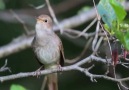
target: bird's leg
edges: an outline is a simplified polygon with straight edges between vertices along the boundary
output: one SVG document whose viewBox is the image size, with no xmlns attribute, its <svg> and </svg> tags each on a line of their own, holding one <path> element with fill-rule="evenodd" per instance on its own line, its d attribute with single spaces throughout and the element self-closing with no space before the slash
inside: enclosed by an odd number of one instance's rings
<svg viewBox="0 0 129 90">
<path fill-rule="evenodd" d="M 62 72 L 63 71 L 62 67 L 58 62 L 57 64 L 57 68 L 59 72 L 61 71 Z"/>
<path fill-rule="evenodd" d="M 43 65 L 35 71 L 34 76 L 36 76 L 38 79 L 41 74 L 41 70 L 43 67 Z"/>
</svg>

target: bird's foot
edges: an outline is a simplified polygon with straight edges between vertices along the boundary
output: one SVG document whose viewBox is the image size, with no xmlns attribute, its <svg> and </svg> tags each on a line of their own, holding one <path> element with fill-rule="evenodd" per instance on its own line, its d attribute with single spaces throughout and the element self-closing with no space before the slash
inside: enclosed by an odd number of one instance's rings
<svg viewBox="0 0 129 90">
<path fill-rule="evenodd" d="M 43 66 L 40 67 L 40 68 L 35 71 L 33 76 L 37 76 L 35 77 L 40 78 L 39 76 L 41 75 L 41 70 Z"/>
<path fill-rule="evenodd" d="M 60 64 L 59 66 L 58 64 L 57 68 L 59 72 L 62 72 L 63 70 Z"/>
</svg>

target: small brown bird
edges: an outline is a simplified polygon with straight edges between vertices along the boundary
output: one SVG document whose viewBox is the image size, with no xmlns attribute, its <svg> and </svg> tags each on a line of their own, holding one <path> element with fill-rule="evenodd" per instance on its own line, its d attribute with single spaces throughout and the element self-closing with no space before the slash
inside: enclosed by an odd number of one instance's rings
<svg viewBox="0 0 129 90">
<path fill-rule="evenodd" d="M 36 33 L 34 39 L 32 43 L 32 47 L 35 54 L 39 62 L 43 65 L 44 65 L 45 69 L 52 69 L 57 68 L 61 65 L 62 67 L 64 63 L 64 55 L 62 43 L 60 39 L 54 32 L 52 28 L 53 26 L 52 19 L 47 15 L 40 15 L 37 19 L 36 28 L 35 26 L 36 30 Z M 51 90 L 58 90 L 57 73 L 55 73 L 47 75 L 48 79 L 47 78 L 48 82 L 48 89 Z"/>
</svg>

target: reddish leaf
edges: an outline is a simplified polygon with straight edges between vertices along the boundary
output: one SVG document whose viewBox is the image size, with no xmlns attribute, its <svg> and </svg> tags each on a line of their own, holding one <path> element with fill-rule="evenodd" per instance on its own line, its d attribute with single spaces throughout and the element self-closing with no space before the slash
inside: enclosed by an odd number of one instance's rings
<svg viewBox="0 0 129 90">
<path fill-rule="evenodd" d="M 124 59 L 125 59 L 128 53 L 127 50 L 124 49 L 123 55 Z"/>
<path fill-rule="evenodd" d="M 115 48 L 112 52 L 112 59 L 113 65 L 116 65 L 119 59 L 118 56 L 118 50 L 116 49 Z"/>
</svg>

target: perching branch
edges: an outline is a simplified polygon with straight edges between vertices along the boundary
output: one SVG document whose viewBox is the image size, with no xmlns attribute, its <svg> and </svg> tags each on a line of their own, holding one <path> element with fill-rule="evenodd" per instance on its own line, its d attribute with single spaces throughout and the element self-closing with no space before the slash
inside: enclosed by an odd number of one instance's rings
<svg viewBox="0 0 129 90">
<path fill-rule="evenodd" d="M 95 61 L 103 63 L 106 63 L 106 60 L 99 57 L 93 56 L 95 55 L 91 55 L 86 58 L 82 60 L 81 61 L 69 66 L 62 67 L 62 69 L 61 69 L 63 72 L 66 71 L 76 70 L 81 72 L 85 74 L 86 76 L 90 77 L 91 81 L 94 81 L 94 79 L 102 78 L 108 80 L 112 81 L 117 82 L 129 81 L 129 77 L 120 79 L 116 79 L 105 75 L 98 75 L 90 73 L 89 70 L 93 68 L 89 67 L 91 68 L 83 68 L 80 66 L 86 63 L 89 63 L 91 61 Z M 1 83 L 2 82 L 15 79 L 27 77 L 34 76 L 36 76 L 35 72 L 28 72 L 24 73 L 20 73 L 6 76 L 1 76 L 0 78 Z M 58 70 L 60 69 L 56 69 L 50 70 L 52 69 L 46 69 L 48 70 L 43 70 L 41 71 L 41 75 L 44 75 L 52 73 L 60 71 Z"/>
<path fill-rule="evenodd" d="M 87 63 L 92 60 L 98 61 L 99 62 L 106 63 L 106 60 L 99 57 L 98 57 L 91 55 L 90 56 L 73 65 L 64 67 L 62 67 L 63 72 L 64 71 L 77 70 L 79 69 L 76 67 L 83 65 L 81 64 Z M 7 76 L 1 76 L 0 79 L 1 82 L 14 79 L 26 77 L 33 76 L 35 76 L 35 72 L 27 72 L 25 73 L 21 73 Z M 41 75 L 49 74 L 50 73 L 56 72 L 59 70 L 57 69 L 50 70 L 49 68 L 49 70 L 45 70 L 41 71 Z"/>
</svg>

